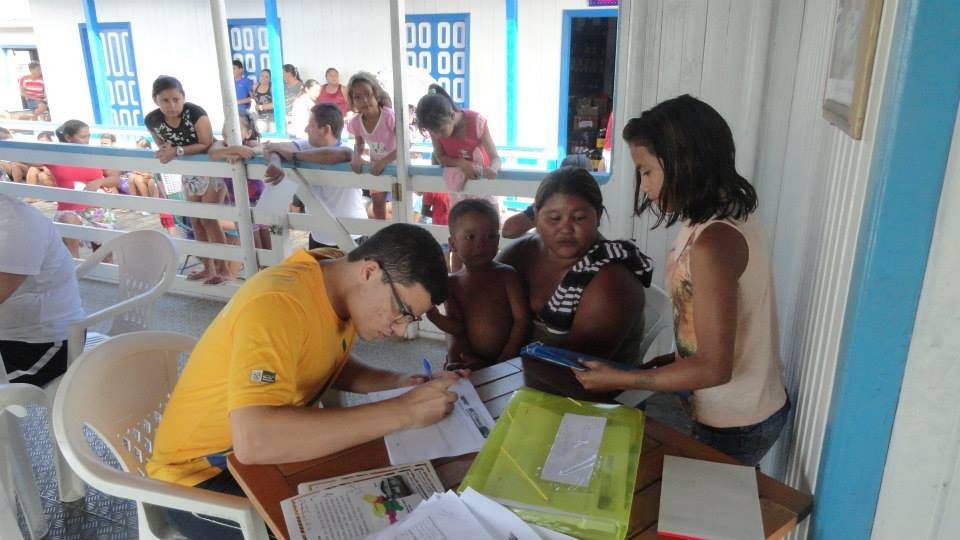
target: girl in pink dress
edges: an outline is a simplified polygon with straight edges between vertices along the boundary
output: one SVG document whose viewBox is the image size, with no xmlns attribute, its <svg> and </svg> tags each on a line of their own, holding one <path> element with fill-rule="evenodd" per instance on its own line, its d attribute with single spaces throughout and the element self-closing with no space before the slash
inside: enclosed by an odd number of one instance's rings
<svg viewBox="0 0 960 540">
<path fill-rule="evenodd" d="M 416 112 L 417 127 L 428 132 L 433 143 L 434 154 L 439 164 L 445 167 L 444 179 L 451 196 L 451 207 L 460 200 L 468 197 L 460 193 L 467 180 L 480 178 L 495 179 L 501 167 L 501 162 L 495 145 L 490 135 L 486 118 L 472 110 L 457 108 L 453 101 L 444 89 L 438 85 L 431 85 L 429 93 L 419 100 Z"/>
<path fill-rule="evenodd" d="M 397 145 L 395 115 L 390 97 L 372 74 L 365 72 L 358 72 L 351 77 L 347 86 L 348 104 L 351 110 L 357 113 L 346 124 L 347 131 L 355 137 L 354 156 L 350 166 L 356 174 L 362 173 L 363 167 L 362 157 L 365 148 L 369 148 L 369 173 L 375 176 L 380 176 L 387 165 L 396 161 Z M 387 191 L 370 190 L 375 219 L 386 219 L 386 211 Z"/>
<path fill-rule="evenodd" d="M 457 107 L 447 92 L 440 85 L 431 85 L 427 94 L 420 99 L 416 109 L 417 127 L 428 132 L 433 144 L 433 155 L 438 163 L 444 167 L 443 178 L 449 193 L 449 207 L 455 206 L 457 202 L 470 198 L 483 198 L 490 201 L 495 207 L 499 207 L 496 197 L 481 197 L 464 194 L 462 190 L 467 180 L 482 178 L 495 179 L 501 167 L 501 162 L 488 128 L 486 118 L 474 111 Z M 456 272 L 463 264 L 454 252 L 451 257 L 451 269 Z"/>
</svg>

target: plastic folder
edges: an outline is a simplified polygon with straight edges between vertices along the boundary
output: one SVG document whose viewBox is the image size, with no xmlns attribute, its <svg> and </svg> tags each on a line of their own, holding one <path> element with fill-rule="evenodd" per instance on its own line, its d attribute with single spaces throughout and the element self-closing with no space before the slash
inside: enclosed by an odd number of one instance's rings
<svg viewBox="0 0 960 540">
<path fill-rule="evenodd" d="M 461 491 L 471 487 L 509 507 L 524 520 L 580 538 L 591 540 L 624 539 L 627 533 L 642 441 L 644 417 L 642 411 L 622 406 L 579 401 L 522 387 L 515 393 L 460 486 Z"/>
</svg>

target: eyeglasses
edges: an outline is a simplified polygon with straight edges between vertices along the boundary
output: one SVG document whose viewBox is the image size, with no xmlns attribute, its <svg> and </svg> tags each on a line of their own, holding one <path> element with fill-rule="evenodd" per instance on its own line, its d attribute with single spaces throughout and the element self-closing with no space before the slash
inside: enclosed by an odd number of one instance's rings
<svg viewBox="0 0 960 540">
<path fill-rule="evenodd" d="M 399 315 L 394 322 L 398 324 L 408 324 L 414 322 L 422 321 L 422 316 L 416 316 L 409 307 L 402 299 L 399 294 L 390 275 L 382 263 L 377 261 L 391 290 L 399 309 Z"/>
</svg>

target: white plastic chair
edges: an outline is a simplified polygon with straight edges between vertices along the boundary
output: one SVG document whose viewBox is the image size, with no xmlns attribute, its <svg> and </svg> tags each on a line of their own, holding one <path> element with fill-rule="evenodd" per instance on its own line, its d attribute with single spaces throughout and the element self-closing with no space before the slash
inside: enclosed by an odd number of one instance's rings
<svg viewBox="0 0 960 540">
<path fill-rule="evenodd" d="M 32 405 L 48 406 L 48 400 L 45 392 L 37 386 L 26 384 L 0 384 L 0 531 L 4 531 L 4 538 L 23 538 L 16 518 L 16 501 L 19 501 L 30 536 L 34 540 L 44 537 L 49 529 L 44 513 L 36 481 L 34 477 L 22 433 L 14 416 L 22 418 L 28 413 L 25 407 Z M 84 497 L 85 486 L 66 464 L 56 445 L 51 424 L 50 429 L 52 451 L 54 456 L 60 501 L 73 501 Z"/>
<path fill-rule="evenodd" d="M 651 285 L 645 292 L 645 300 L 644 313 L 645 325 L 644 334 L 638 349 L 638 364 L 646 360 L 646 355 L 652 345 L 664 330 L 672 329 L 673 323 L 673 308 L 671 299 L 664 290 L 655 285 Z M 615 397 L 617 402 L 630 406 L 635 406 L 648 398 L 653 392 L 642 390 L 628 390 Z"/>
<path fill-rule="evenodd" d="M 141 331 L 110 338 L 99 346 L 84 353 L 65 375 L 57 392 L 53 410 L 53 424 L 56 440 L 67 462 L 87 484 L 105 493 L 136 501 L 141 539 L 178 538 L 159 507 L 169 508 L 203 514 L 237 522 L 248 539 L 266 540 L 267 536 L 265 525 L 246 498 L 159 481 L 145 476 L 145 465 L 152 454 L 155 429 L 176 382 L 179 356 L 191 352 L 197 338 L 173 332 Z M 94 453 L 83 434 L 84 425 L 101 438 L 123 469 L 118 471 L 101 462 Z"/>
<path fill-rule="evenodd" d="M 118 301 L 113 305 L 88 315 L 83 319 L 70 325 L 68 333 L 68 365 L 85 350 L 96 346 L 105 340 L 107 336 L 94 332 L 87 332 L 87 328 L 112 317 L 112 324 L 107 334 L 111 336 L 129 332 L 149 329 L 153 319 L 153 307 L 157 299 L 169 289 L 176 277 L 178 257 L 176 247 L 168 236 L 158 231 L 150 230 L 139 230 L 128 232 L 105 243 L 76 269 L 77 278 L 85 276 L 109 255 L 113 254 L 113 262 L 118 265 Z"/>
<path fill-rule="evenodd" d="M 638 348 L 638 358 L 641 362 L 645 360 L 645 356 L 651 346 L 664 330 L 672 328 L 673 324 L 673 308 L 671 299 L 664 290 L 655 285 L 651 285 L 645 292 L 645 305 L 644 309 L 645 329 L 643 338 Z"/>
</svg>

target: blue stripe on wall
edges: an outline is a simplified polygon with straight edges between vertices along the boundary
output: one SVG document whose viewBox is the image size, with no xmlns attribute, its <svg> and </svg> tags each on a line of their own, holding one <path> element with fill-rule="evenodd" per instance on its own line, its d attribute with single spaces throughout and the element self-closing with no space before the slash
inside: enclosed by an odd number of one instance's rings
<svg viewBox="0 0 960 540">
<path fill-rule="evenodd" d="M 276 0 L 264 0 L 265 20 L 267 32 L 271 75 L 271 91 L 274 107 L 274 132 L 269 135 L 279 135 L 286 134 L 285 85 L 283 79 L 282 62 L 282 45 L 279 20 Z"/>
<path fill-rule="evenodd" d="M 106 78 L 106 73 L 102 42 L 100 36 L 100 26 L 97 18 L 95 0 L 83 0 L 82 5 L 86 25 L 87 39 L 89 46 L 89 54 L 91 69 L 87 74 L 89 87 L 96 89 L 94 111 L 95 123 L 112 123 L 111 105 L 109 98 L 109 90 Z"/>
<path fill-rule="evenodd" d="M 830 410 L 815 496 L 811 538 L 820 539 L 857 539 L 870 537 L 934 226 L 957 112 L 960 71 L 960 17 L 955 0 L 900 0 L 895 11 L 896 20 L 864 213 L 862 218 Z M 945 403 L 945 414 L 954 406 Z"/>
<path fill-rule="evenodd" d="M 517 26 L 518 0 L 505 0 L 506 8 L 506 102 L 507 108 L 506 112 L 507 120 L 507 146 L 515 146 L 517 133 L 517 33 Z"/>
</svg>

